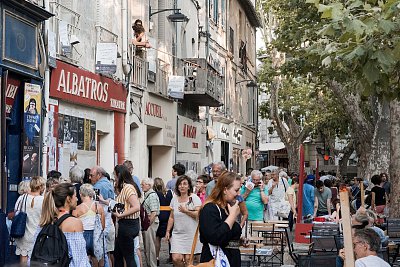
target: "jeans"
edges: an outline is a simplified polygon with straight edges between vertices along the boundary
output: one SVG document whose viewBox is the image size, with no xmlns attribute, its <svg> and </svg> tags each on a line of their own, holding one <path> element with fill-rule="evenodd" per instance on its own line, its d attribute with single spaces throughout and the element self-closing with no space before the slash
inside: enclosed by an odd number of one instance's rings
<svg viewBox="0 0 400 267">
<path fill-rule="evenodd" d="M 289 228 L 291 232 L 293 229 L 294 222 L 293 211 L 290 211 L 289 215 L 288 216 Z"/>
<path fill-rule="evenodd" d="M 139 219 L 119 219 L 118 222 L 118 233 L 115 242 L 114 257 L 115 267 L 124 267 L 124 259 L 126 263 L 126 267 L 137 267 L 136 264 L 134 254 L 135 256 L 135 250 L 134 239 L 139 233 Z"/>
<path fill-rule="evenodd" d="M 86 251 L 88 255 L 93 256 L 94 256 L 94 251 L 93 234 L 94 230 L 85 230 L 83 233 L 84 238 L 86 242 Z"/>
</svg>

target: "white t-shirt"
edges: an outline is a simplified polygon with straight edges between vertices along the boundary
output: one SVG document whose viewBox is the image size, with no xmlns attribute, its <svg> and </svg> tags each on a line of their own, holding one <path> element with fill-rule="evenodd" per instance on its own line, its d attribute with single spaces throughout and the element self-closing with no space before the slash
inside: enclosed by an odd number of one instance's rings
<svg viewBox="0 0 400 267">
<path fill-rule="evenodd" d="M 377 256 L 375 256 L 369 255 L 371 256 L 364 257 L 356 260 L 355 265 L 355 267 L 390 267 L 390 265 L 385 261 Z"/>
</svg>

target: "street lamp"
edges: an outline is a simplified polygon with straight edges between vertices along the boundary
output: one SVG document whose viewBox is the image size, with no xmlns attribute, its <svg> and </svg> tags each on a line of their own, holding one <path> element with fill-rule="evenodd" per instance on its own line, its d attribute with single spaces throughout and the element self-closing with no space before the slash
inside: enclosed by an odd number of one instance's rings
<svg viewBox="0 0 400 267">
<path fill-rule="evenodd" d="M 257 85 L 255 81 L 250 79 L 246 79 L 248 80 L 244 80 L 236 82 L 235 85 L 245 82 L 248 82 L 246 86 L 252 88 L 258 87 L 257 86 Z"/>
<path fill-rule="evenodd" d="M 167 17 L 171 22 L 184 22 L 189 20 L 188 17 L 180 12 L 181 9 L 173 8 L 167 9 L 163 9 L 157 10 L 154 12 L 153 13 L 150 5 L 149 10 L 149 18 L 156 14 L 168 11 L 173 11 L 175 12 Z"/>
</svg>

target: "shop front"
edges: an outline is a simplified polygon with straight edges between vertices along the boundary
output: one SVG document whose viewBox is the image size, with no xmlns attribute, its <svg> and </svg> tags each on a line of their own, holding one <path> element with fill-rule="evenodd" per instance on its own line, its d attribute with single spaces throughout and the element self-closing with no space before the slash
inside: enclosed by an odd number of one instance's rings
<svg viewBox="0 0 400 267">
<path fill-rule="evenodd" d="M 50 86 L 49 121 L 49 134 L 47 140 L 48 153 L 47 161 L 48 171 L 57 170 L 67 177 L 71 167 L 77 165 L 84 169 L 99 165 L 111 174 L 115 165 L 122 163 L 125 157 L 124 144 L 124 138 L 127 89 L 120 83 L 116 83 L 111 79 L 76 67 L 58 60 L 56 68 L 52 70 Z"/>
<path fill-rule="evenodd" d="M 147 176 L 153 178 L 160 177 L 166 182 L 171 179 L 171 171 L 172 167 L 175 163 L 175 153 L 177 129 L 177 110 L 176 103 L 166 98 L 149 93 L 144 93 L 144 105 L 143 109 L 144 117 L 144 123 L 146 127 L 146 133 L 145 131 L 147 148 L 146 147 L 147 153 L 146 158 L 148 159 Z M 137 168 L 145 168 L 145 166 L 137 166 Z"/>
<path fill-rule="evenodd" d="M 2 52 L 0 58 L 0 88 L 1 96 L 0 100 L 1 114 L 0 138 L 1 142 L 0 193 L 0 266 L 12 262 L 14 258 L 12 253 L 6 255 L 6 251 L 10 251 L 8 236 L 5 220 L 5 215 L 12 210 L 19 195 L 17 191 L 19 183 L 23 180 L 42 173 L 41 166 L 42 131 L 43 108 L 42 104 L 44 69 L 45 62 L 39 57 L 40 53 L 44 53 L 43 47 L 39 45 L 40 37 L 39 31 L 41 23 L 53 15 L 42 8 L 27 1 L 7 0 L 0 0 L 1 27 L 0 46 Z"/>
<path fill-rule="evenodd" d="M 244 153 L 245 146 L 245 142 L 243 129 L 240 125 L 236 124 L 233 124 L 232 127 L 231 135 L 232 149 L 232 171 L 243 174 L 245 174 L 246 170 L 246 160 L 243 153 Z"/>
<path fill-rule="evenodd" d="M 185 166 L 187 171 L 192 170 L 199 174 L 202 172 L 201 159 L 202 161 L 202 155 L 205 151 L 206 134 L 202 130 L 203 128 L 201 123 L 193 121 L 193 120 L 183 116 L 178 116 L 178 122 L 177 145 L 177 162 L 181 163 Z"/>
<path fill-rule="evenodd" d="M 232 129 L 231 124 L 223 123 L 224 122 L 215 121 L 213 125 L 214 130 L 216 134 L 216 136 L 213 142 L 214 161 L 223 161 L 225 164 L 228 170 L 232 170 L 233 165 L 232 156 L 232 149 L 231 151 L 232 145 L 231 141 L 232 135 Z"/>
</svg>

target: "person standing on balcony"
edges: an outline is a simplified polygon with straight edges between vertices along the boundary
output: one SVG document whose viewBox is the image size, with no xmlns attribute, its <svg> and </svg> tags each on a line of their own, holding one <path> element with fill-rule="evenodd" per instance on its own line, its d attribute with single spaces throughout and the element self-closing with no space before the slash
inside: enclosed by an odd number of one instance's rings
<svg viewBox="0 0 400 267">
<path fill-rule="evenodd" d="M 150 48 L 152 47 L 148 40 L 146 38 L 145 34 L 145 30 L 142 24 L 142 21 L 138 19 L 138 21 L 137 19 L 132 27 L 132 28 L 134 32 L 134 37 L 132 40 L 132 42 L 136 47 L 141 48 Z"/>
</svg>

